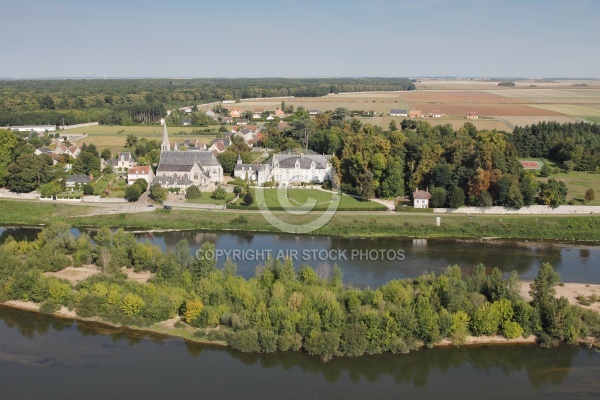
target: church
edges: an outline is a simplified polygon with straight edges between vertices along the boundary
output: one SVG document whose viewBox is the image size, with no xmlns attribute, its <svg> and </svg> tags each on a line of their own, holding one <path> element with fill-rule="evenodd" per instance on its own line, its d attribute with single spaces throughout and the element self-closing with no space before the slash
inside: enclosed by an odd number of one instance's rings
<svg viewBox="0 0 600 400">
<path fill-rule="evenodd" d="M 159 164 L 156 171 L 155 178 L 152 183 L 158 183 L 163 187 L 169 189 L 185 189 L 193 185 L 197 186 L 201 189 L 211 189 L 223 181 L 223 170 L 221 165 L 217 159 L 210 151 L 204 150 L 171 150 L 165 119 L 161 120 L 163 126 L 163 133 Z"/>
</svg>

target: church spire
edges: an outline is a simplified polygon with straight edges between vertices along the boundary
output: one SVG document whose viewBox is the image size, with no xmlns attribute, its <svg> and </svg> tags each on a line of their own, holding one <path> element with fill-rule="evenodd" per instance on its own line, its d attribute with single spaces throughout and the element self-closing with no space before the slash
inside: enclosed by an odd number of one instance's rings
<svg viewBox="0 0 600 400">
<path fill-rule="evenodd" d="M 163 134 L 162 138 L 161 151 L 169 151 L 170 149 L 170 144 L 168 136 L 167 128 L 165 119 L 161 119 L 161 123 L 163 126 Z"/>
</svg>

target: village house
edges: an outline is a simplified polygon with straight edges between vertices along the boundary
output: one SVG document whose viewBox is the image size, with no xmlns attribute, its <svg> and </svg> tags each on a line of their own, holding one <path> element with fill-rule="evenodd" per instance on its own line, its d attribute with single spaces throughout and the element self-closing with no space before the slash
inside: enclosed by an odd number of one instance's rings
<svg viewBox="0 0 600 400">
<path fill-rule="evenodd" d="M 242 161 L 241 156 L 238 155 L 237 163 L 234 169 L 234 177 L 242 179 L 242 180 L 255 182 L 257 185 L 261 186 L 270 179 L 270 175 L 271 169 L 270 165 L 266 164 L 243 164 Z"/>
<path fill-rule="evenodd" d="M 145 179 L 149 186 L 154 180 L 154 175 L 151 166 L 137 166 L 132 168 L 129 168 L 127 176 L 127 180 L 129 184 L 133 184 L 136 180 L 141 179 Z"/>
<path fill-rule="evenodd" d="M 417 189 L 416 190 L 413 194 L 413 207 L 416 208 L 428 208 L 429 206 L 429 201 L 431 197 L 431 194 L 427 191 L 429 190 L 424 191 Z"/>
<path fill-rule="evenodd" d="M 92 178 L 91 176 L 79 174 L 77 174 L 69 177 L 65 179 L 65 184 L 66 188 L 69 188 L 74 190 L 76 187 L 82 187 L 90 182 L 91 182 Z"/>
<path fill-rule="evenodd" d="M 476 120 L 478 119 L 478 116 L 476 112 L 467 112 L 466 117 L 467 119 Z"/>
<path fill-rule="evenodd" d="M 117 157 L 118 158 L 107 160 L 107 165 L 113 168 L 114 172 L 123 172 L 127 170 L 135 165 L 135 163 L 130 152 L 120 152 Z"/>
</svg>

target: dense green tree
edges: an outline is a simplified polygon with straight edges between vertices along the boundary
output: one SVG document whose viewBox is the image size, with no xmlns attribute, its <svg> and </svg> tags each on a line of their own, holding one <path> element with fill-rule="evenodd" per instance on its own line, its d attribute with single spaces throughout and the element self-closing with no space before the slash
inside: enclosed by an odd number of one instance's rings
<svg viewBox="0 0 600 400">
<path fill-rule="evenodd" d="M 19 192 L 30 192 L 34 190 L 42 184 L 49 182 L 53 179 L 52 159 L 46 155 L 21 154 L 14 162 L 9 165 L 7 170 L 9 174 L 7 185 L 12 191 Z"/>
<path fill-rule="evenodd" d="M 587 189 L 584 196 L 584 200 L 587 202 L 590 202 L 595 200 L 595 193 L 593 189 L 591 188 Z"/>
<path fill-rule="evenodd" d="M 254 201 L 254 199 L 251 193 L 249 192 L 248 192 L 244 195 L 243 200 L 244 204 L 249 205 L 251 205 Z"/>
<path fill-rule="evenodd" d="M 195 185 L 191 185 L 190 187 L 186 189 L 186 193 L 185 195 L 186 199 L 196 199 L 200 198 L 202 194 L 199 188 Z"/>
<path fill-rule="evenodd" d="M 134 184 L 134 185 L 129 186 L 125 191 L 124 198 L 129 201 L 137 201 L 141 195 L 142 194 L 142 190 L 139 186 Z"/>
<path fill-rule="evenodd" d="M 436 208 L 443 207 L 446 203 L 446 196 L 447 194 L 445 189 L 441 187 L 435 187 L 431 189 L 430 194 L 431 194 L 430 205 L 431 207 Z"/>
<path fill-rule="evenodd" d="M 454 186 L 447 193 L 446 199 L 448 207 L 452 208 L 456 208 L 464 206 L 465 200 L 465 195 L 463 190 L 459 187 Z"/>
<path fill-rule="evenodd" d="M 167 189 L 162 188 L 160 184 L 156 183 L 150 186 L 150 194 L 151 198 L 160 203 L 167 199 L 168 193 Z"/>
<path fill-rule="evenodd" d="M 556 179 L 551 178 L 545 183 L 540 183 L 540 190 L 539 197 L 542 202 L 546 205 L 557 206 L 564 204 L 566 202 L 566 198 L 568 191 L 565 183 L 561 181 L 557 181 Z"/>
</svg>

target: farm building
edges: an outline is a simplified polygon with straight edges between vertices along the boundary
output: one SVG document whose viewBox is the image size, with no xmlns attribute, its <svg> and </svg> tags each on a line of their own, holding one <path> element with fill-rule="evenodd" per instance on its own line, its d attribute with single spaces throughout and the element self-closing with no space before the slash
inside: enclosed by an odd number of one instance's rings
<svg viewBox="0 0 600 400">
<path fill-rule="evenodd" d="M 391 109 L 390 114 L 390 116 L 408 116 L 408 114 L 407 110 L 403 109 Z"/>
<path fill-rule="evenodd" d="M 444 114 L 439 110 L 432 110 L 432 112 L 428 114 L 429 117 L 436 118 L 441 118 Z"/>
<path fill-rule="evenodd" d="M 52 132 L 56 131 L 56 126 L 54 125 L 32 125 L 30 126 L 10 126 L 12 127 L 8 128 L 14 132 L 33 132 L 37 133 Z"/>
<path fill-rule="evenodd" d="M 478 118 L 478 116 L 476 112 L 467 112 L 466 117 L 468 119 L 477 120 Z"/>
<path fill-rule="evenodd" d="M 409 114 L 410 117 L 421 117 L 421 110 L 411 110 Z"/>
<path fill-rule="evenodd" d="M 429 206 L 429 201 L 431 197 L 431 194 L 427 191 L 429 190 L 424 191 L 417 189 L 416 190 L 413 194 L 413 207 L 416 208 L 428 208 Z"/>
<path fill-rule="evenodd" d="M 312 109 L 308 111 L 309 115 L 317 115 L 319 112 L 319 110 L 313 109 Z"/>
</svg>

